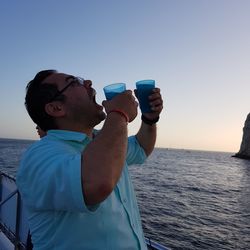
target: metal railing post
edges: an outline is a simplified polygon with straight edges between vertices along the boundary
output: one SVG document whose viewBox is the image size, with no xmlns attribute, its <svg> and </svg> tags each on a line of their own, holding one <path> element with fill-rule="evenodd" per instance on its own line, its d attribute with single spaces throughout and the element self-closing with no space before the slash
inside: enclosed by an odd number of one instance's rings
<svg viewBox="0 0 250 250">
<path fill-rule="evenodd" d="M 16 236 L 15 241 L 15 250 L 19 250 L 20 248 L 20 243 L 19 239 L 20 239 L 19 233 L 20 225 L 20 211 L 21 207 L 20 206 L 21 202 L 21 198 L 19 192 L 17 192 L 17 199 L 16 214 L 16 223 L 15 232 Z"/>
</svg>

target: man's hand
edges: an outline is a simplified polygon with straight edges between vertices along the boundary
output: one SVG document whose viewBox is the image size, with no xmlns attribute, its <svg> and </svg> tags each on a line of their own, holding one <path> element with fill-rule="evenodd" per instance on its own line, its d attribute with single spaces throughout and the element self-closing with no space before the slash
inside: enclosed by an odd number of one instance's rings
<svg viewBox="0 0 250 250">
<path fill-rule="evenodd" d="M 137 110 L 138 104 L 135 99 L 136 98 L 132 95 L 132 91 L 131 90 L 127 90 L 122 93 L 117 95 L 110 100 L 108 101 L 106 100 L 102 102 L 102 104 L 104 107 L 107 114 L 111 111 L 114 110 L 119 110 L 123 112 L 128 116 L 129 120 L 129 122 L 133 121 L 136 118 L 137 114 Z"/>
<path fill-rule="evenodd" d="M 149 96 L 149 100 L 152 112 L 150 113 L 143 113 L 144 116 L 149 120 L 153 120 L 157 118 L 160 114 L 163 108 L 163 102 L 161 94 L 159 88 L 155 88 L 151 91 L 154 92 Z M 136 90 L 135 91 L 135 95 L 137 95 Z"/>
</svg>

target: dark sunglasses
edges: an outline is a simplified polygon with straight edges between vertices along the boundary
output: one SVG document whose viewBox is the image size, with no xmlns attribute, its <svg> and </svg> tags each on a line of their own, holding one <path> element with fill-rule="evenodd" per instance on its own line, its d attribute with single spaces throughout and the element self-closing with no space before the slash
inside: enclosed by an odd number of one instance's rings
<svg viewBox="0 0 250 250">
<path fill-rule="evenodd" d="M 84 83 L 84 79 L 80 77 L 70 77 L 71 81 L 62 89 L 58 91 L 57 92 L 49 101 L 50 102 L 52 102 L 53 101 L 65 91 L 66 91 L 67 88 L 71 86 L 78 86 L 82 85 L 83 87 Z"/>
</svg>

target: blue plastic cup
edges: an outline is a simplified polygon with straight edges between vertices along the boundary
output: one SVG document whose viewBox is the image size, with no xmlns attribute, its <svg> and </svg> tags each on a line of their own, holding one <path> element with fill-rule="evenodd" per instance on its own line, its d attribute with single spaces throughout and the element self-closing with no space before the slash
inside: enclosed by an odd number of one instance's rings
<svg viewBox="0 0 250 250">
<path fill-rule="evenodd" d="M 137 96 L 137 97 L 139 101 L 140 108 L 142 113 L 148 113 L 152 112 L 151 107 L 149 103 L 150 103 L 149 97 L 152 93 L 152 91 L 155 87 L 155 80 L 143 80 L 136 82 Z"/>
<path fill-rule="evenodd" d="M 126 84 L 124 83 L 116 83 L 108 85 L 103 88 L 104 92 L 105 95 L 107 100 L 111 100 L 112 98 L 118 94 L 122 93 L 123 92 L 126 90 Z"/>
</svg>

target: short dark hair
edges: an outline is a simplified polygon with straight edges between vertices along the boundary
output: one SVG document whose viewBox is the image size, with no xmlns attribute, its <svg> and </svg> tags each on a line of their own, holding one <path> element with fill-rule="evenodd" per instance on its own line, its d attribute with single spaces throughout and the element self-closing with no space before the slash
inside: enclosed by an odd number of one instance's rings
<svg viewBox="0 0 250 250">
<path fill-rule="evenodd" d="M 42 130 L 46 131 L 50 129 L 55 129 L 57 128 L 53 117 L 47 114 L 45 110 L 45 105 L 50 102 L 51 98 L 58 92 L 57 84 L 48 84 L 43 81 L 52 74 L 57 73 L 57 70 L 44 70 L 37 73 L 33 80 L 32 80 L 27 84 L 26 89 L 25 105 L 29 115 L 35 124 L 36 123 Z M 57 99 L 62 101 L 64 100 L 64 96 L 60 95 Z"/>
</svg>

